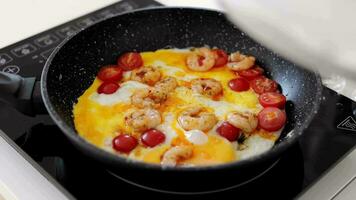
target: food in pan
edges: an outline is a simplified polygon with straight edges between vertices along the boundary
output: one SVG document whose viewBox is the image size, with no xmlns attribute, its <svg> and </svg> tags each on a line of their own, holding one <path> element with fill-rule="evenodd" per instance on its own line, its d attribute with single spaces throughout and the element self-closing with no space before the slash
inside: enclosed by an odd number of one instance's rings
<svg viewBox="0 0 356 200">
<path fill-rule="evenodd" d="M 167 166 L 186 166 L 213 165 L 226 163 L 245 159 L 262 153 L 272 148 L 286 122 L 286 115 L 284 108 L 286 101 L 286 97 L 280 93 L 277 83 L 264 75 L 264 70 L 256 64 L 255 57 L 236 52 L 228 53 L 221 49 L 202 47 L 200 48 L 174 49 L 163 49 L 152 52 L 129 52 L 119 56 L 117 64 L 104 66 L 99 71 L 93 83 L 78 100 L 73 109 L 75 127 L 81 137 L 98 147 L 127 158 Z"/>
</svg>

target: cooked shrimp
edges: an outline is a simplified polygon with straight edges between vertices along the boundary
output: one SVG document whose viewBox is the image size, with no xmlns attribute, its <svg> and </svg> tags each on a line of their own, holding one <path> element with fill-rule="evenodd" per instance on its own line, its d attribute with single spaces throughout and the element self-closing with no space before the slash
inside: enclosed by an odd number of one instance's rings
<svg viewBox="0 0 356 200">
<path fill-rule="evenodd" d="M 252 67 L 255 63 L 255 57 L 251 56 L 244 55 L 239 53 L 240 52 L 237 52 L 230 54 L 229 58 L 229 62 L 227 63 L 227 67 L 234 71 L 239 71 L 248 69 Z"/>
<path fill-rule="evenodd" d="M 214 126 L 217 122 L 217 118 L 216 118 L 215 114 L 214 114 L 210 112 L 204 111 L 203 107 L 194 107 L 188 108 L 183 111 L 178 118 L 178 121 L 181 127 L 187 131 L 197 129 L 203 131 L 207 131 L 214 127 Z"/>
<path fill-rule="evenodd" d="M 130 126 L 136 131 L 144 131 L 155 127 L 160 124 L 162 120 L 161 117 L 160 113 L 156 110 L 151 108 L 146 108 L 144 109 L 139 109 L 129 113 L 125 118 L 126 124 Z"/>
<path fill-rule="evenodd" d="M 169 93 L 176 88 L 178 84 L 176 79 L 173 77 L 167 77 L 156 83 L 154 87 L 150 90 L 150 95 L 152 99 L 156 102 L 161 102 L 166 100 L 168 96 Z"/>
<path fill-rule="evenodd" d="M 157 84 L 153 87 L 158 88 L 164 90 L 168 92 L 172 91 L 173 90 L 177 87 L 178 84 L 176 78 L 168 76 L 169 77 L 167 77 L 156 83 Z"/>
<path fill-rule="evenodd" d="M 258 124 L 258 120 L 256 116 L 254 114 L 247 112 L 242 113 L 236 112 L 232 112 L 227 115 L 227 121 L 234 126 L 241 129 L 243 131 L 247 133 L 251 133 L 252 132 L 256 129 Z"/>
<path fill-rule="evenodd" d="M 141 82 L 149 85 L 153 85 L 158 81 L 160 80 L 161 75 L 158 69 L 150 66 L 146 66 L 144 67 L 143 67 L 132 70 L 130 79 L 132 80 Z"/>
<path fill-rule="evenodd" d="M 152 97 L 150 89 L 139 89 L 135 91 L 131 97 L 131 100 L 132 104 L 139 108 L 151 108 L 149 107 L 155 108 L 159 107 L 159 102 L 155 102 Z"/>
<path fill-rule="evenodd" d="M 207 71 L 211 69 L 215 64 L 215 54 L 208 48 L 204 48 L 198 48 L 187 57 L 186 62 L 188 68 L 194 71 Z"/>
<path fill-rule="evenodd" d="M 198 79 L 194 79 L 191 83 L 193 92 L 200 93 L 200 94 L 212 97 L 222 93 L 223 89 L 221 83 L 218 81 L 214 79 L 210 78 L 200 78 Z"/>
<path fill-rule="evenodd" d="M 189 158 L 192 157 L 193 153 L 193 147 L 189 146 L 176 146 L 174 147 L 173 147 L 164 153 L 161 163 L 164 166 L 175 166 L 179 163 L 178 162 Z"/>
</svg>

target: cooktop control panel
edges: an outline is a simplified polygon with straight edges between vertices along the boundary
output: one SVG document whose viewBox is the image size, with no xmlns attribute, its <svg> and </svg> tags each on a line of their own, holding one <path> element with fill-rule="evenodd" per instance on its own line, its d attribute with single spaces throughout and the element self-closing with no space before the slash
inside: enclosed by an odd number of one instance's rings
<svg viewBox="0 0 356 200">
<path fill-rule="evenodd" d="M 53 28 L 9 46 L 2 49 L 0 49 L 0 71 L 23 75 L 24 77 L 29 76 L 33 76 L 36 71 L 36 78 L 40 78 L 41 72 L 45 62 L 52 52 L 55 47 L 59 44 L 67 37 L 100 20 L 111 17 L 119 13 L 127 12 L 135 9 L 142 8 L 161 6 L 159 3 L 151 0 L 144 0 L 136 1 L 124 0 L 83 16 L 77 19 L 68 22 L 62 25 Z"/>
</svg>

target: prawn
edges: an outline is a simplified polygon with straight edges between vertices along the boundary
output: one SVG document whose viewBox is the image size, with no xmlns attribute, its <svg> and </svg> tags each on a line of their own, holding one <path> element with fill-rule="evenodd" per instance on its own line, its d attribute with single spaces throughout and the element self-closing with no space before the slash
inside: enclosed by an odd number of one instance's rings
<svg viewBox="0 0 356 200">
<path fill-rule="evenodd" d="M 181 112 L 180 116 L 178 117 L 178 121 L 181 127 L 187 131 L 197 129 L 203 131 L 207 131 L 214 127 L 214 126 L 217 122 L 217 118 L 216 118 L 215 114 L 214 114 L 210 112 L 204 111 L 203 107 L 194 107 L 188 108 Z"/>
<path fill-rule="evenodd" d="M 153 88 L 151 88 L 150 93 L 151 98 L 156 102 L 161 102 L 166 100 L 168 96 L 169 92 L 170 92 L 176 88 L 178 84 L 176 79 L 173 77 L 167 77 L 161 80 L 162 81 L 157 82 Z"/>
<path fill-rule="evenodd" d="M 154 127 L 158 126 L 161 122 L 162 121 L 161 114 L 157 110 L 150 108 L 143 108 L 145 109 L 141 109 L 135 110 L 131 112 L 126 116 L 125 117 L 125 121 L 127 125 L 131 127 L 136 131 L 142 132 Z"/>
<path fill-rule="evenodd" d="M 222 93 L 223 89 L 223 88 L 220 82 L 214 79 L 210 78 L 201 78 L 197 79 L 194 79 L 191 83 L 192 90 L 197 93 L 208 96 L 213 97 L 217 95 Z"/>
<path fill-rule="evenodd" d="M 208 48 L 202 47 L 204 48 L 199 48 L 187 56 L 186 63 L 188 68 L 194 71 L 207 71 L 211 69 L 215 64 L 215 59 L 216 55 Z"/>
<path fill-rule="evenodd" d="M 161 164 L 165 166 L 176 166 L 179 161 L 187 159 L 193 156 L 193 147 L 189 146 L 176 146 L 174 147 L 173 147 L 164 153 L 163 157 L 162 158 Z"/>
<path fill-rule="evenodd" d="M 132 72 L 130 78 L 132 80 L 144 83 L 152 86 L 153 85 L 160 80 L 161 75 L 158 69 L 150 66 L 147 66 L 132 70 Z"/>
<path fill-rule="evenodd" d="M 149 89 L 137 89 L 133 94 L 131 97 L 131 100 L 132 104 L 139 108 L 158 108 L 159 106 L 159 102 L 156 102 L 152 99 L 151 94 L 151 90 Z"/>
<path fill-rule="evenodd" d="M 258 120 L 256 116 L 252 113 L 246 112 L 241 113 L 237 112 L 232 112 L 227 115 L 227 121 L 234 126 L 238 128 L 247 133 L 251 133 L 252 132 L 256 129 L 258 124 Z"/>
<path fill-rule="evenodd" d="M 235 71 L 239 71 L 246 70 L 254 66 L 255 62 L 255 57 L 251 56 L 244 55 L 239 52 L 235 52 L 235 53 L 230 54 L 229 58 L 229 62 L 227 63 L 227 67 L 232 70 Z"/>
</svg>

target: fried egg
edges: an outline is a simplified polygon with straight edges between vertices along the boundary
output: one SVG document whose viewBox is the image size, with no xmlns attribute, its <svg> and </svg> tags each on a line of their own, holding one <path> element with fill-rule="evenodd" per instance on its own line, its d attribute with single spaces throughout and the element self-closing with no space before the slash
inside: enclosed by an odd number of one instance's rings
<svg viewBox="0 0 356 200">
<path fill-rule="evenodd" d="M 131 71 L 124 72 L 123 79 L 120 83 L 120 87 L 114 94 L 98 94 L 97 90 L 102 81 L 96 78 L 90 87 L 79 98 L 73 109 L 75 127 L 79 135 L 92 144 L 109 152 L 133 159 L 156 164 L 160 164 L 163 155 L 170 147 L 184 144 L 193 147 L 193 156 L 180 163 L 188 166 L 222 164 L 248 158 L 269 150 L 280 135 L 280 131 L 272 132 L 257 130 L 241 144 L 231 142 L 218 134 L 216 129 L 226 118 L 227 114 L 232 111 L 249 112 L 256 114 L 261 111 L 262 107 L 259 103 L 258 96 L 252 89 L 242 92 L 235 92 L 228 88 L 228 82 L 236 77 L 235 73 L 225 67 L 214 68 L 206 72 L 200 72 L 189 70 L 185 61 L 187 56 L 190 52 L 189 49 L 163 49 L 152 52 L 140 52 L 145 66 L 151 66 L 157 68 L 163 77 L 170 76 L 177 78 L 178 85 L 165 102 L 163 107 L 159 109 L 162 116 L 162 122 L 154 128 L 166 134 L 165 141 L 160 145 L 150 148 L 139 145 L 128 154 L 119 153 L 112 148 L 112 139 L 119 134 L 124 133 L 130 134 L 135 131 L 125 123 L 125 114 L 136 107 L 131 102 L 131 97 L 137 89 L 148 89 L 150 86 L 140 82 L 129 80 Z M 213 128 L 208 131 L 194 130 L 186 131 L 179 124 L 177 120 L 180 113 L 189 106 L 201 106 L 214 113 L 218 121 Z M 223 88 L 223 96 L 217 101 L 205 96 L 193 92 L 189 87 L 190 81 L 197 78 L 213 78 L 220 82 Z M 245 148 L 238 148 L 242 144 Z"/>
</svg>

